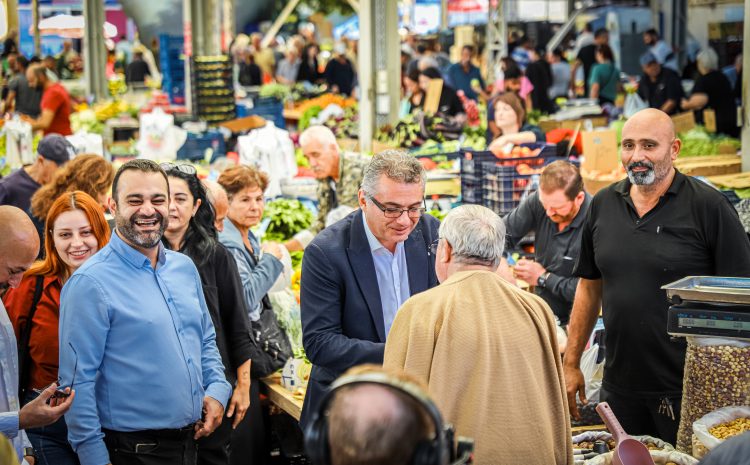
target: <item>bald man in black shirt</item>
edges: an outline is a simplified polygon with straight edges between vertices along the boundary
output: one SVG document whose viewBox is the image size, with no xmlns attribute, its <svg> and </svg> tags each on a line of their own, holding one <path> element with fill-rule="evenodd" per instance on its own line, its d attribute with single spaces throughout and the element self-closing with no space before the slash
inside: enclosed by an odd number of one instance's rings
<svg viewBox="0 0 750 465">
<path fill-rule="evenodd" d="M 700 181 L 679 173 L 673 166 L 681 147 L 670 117 L 659 109 L 645 109 L 633 116 L 623 127 L 621 159 L 629 177 L 601 191 L 593 199 L 581 236 L 580 256 L 573 274 L 580 277 L 572 310 L 564 368 L 571 414 L 579 419 L 575 396 L 577 392 L 584 401 L 584 381 L 580 369 L 580 358 L 602 307 L 605 330 L 606 359 L 601 400 L 608 402 L 627 432 L 634 435 L 650 435 L 674 444 L 679 424 L 684 362 L 686 345 L 684 340 L 672 340 L 667 333 L 667 312 L 669 303 L 661 286 L 687 276 L 735 276 L 750 277 L 750 242 L 733 207 L 721 193 Z"/>
</svg>

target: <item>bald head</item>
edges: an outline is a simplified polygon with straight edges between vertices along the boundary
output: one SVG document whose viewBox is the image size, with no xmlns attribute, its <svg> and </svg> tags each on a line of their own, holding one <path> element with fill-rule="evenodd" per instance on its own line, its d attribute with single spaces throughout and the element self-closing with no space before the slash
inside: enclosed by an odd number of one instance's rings
<svg viewBox="0 0 750 465">
<path fill-rule="evenodd" d="M 0 284 L 8 284 L 12 287 L 16 287 L 20 282 L 23 274 L 33 263 L 39 252 L 40 243 L 37 231 L 28 215 L 18 208 L 10 206 L 0 206 Z"/>
<path fill-rule="evenodd" d="M 621 159 L 631 183 L 644 190 L 653 190 L 657 193 L 660 187 L 666 189 L 671 181 L 674 172 L 673 163 L 679 154 L 681 142 L 676 136 L 674 125 L 670 117 L 659 109 L 644 109 L 632 116 L 623 126 L 621 148 Z"/>
<path fill-rule="evenodd" d="M 224 221 L 227 215 L 229 206 L 228 197 L 225 189 L 217 182 L 210 180 L 204 180 L 203 183 L 207 191 L 209 201 L 210 201 L 214 208 L 215 214 L 215 226 L 217 230 L 222 233 Z"/>
<path fill-rule="evenodd" d="M 623 138 L 626 131 L 631 132 L 659 132 L 671 140 L 676 136 L 674 124 L 670 116 L 658 109 L 652 108 L 648 108 L 640 111 L 627 120 L 623 128 Z"/>
<path fill-rule="evenodd" d="M 333 465 L 367 464 L 382 465 L 409 464 L 417 444 L 432 434 L 425 414 L 412 398 L 406 394 L 385 386 L 373 384 L 362 384 L 344 388 L 336 393 L 331 405 L 329 416 L 329 443 L 331 450 L 331 461 Z"/>
</svg>

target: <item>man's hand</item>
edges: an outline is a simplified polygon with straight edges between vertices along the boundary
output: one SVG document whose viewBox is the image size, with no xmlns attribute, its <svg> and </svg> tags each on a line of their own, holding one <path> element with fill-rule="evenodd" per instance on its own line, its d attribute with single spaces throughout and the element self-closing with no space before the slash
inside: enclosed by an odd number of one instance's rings
<svg viewBox="0 0 750 465">
<path fill-rule="evenodd" d="M 580 367 L 569 366 L 568 364 L 563 364 L 563 368 L 566 388 L 570 414 L 575 420 L 580 420 L 581 416 L 577 406 L 576 397 L 578 393 L 578 397 L 583 405 L 589 404 L 585 393 L 585 382 L 583 374 Z"/>
<path fill-rule="evenodd" d="M 24 459 L 28 465 L 35 465 L 35 458 L 32 456 L 24 456 Z"/>
<path fill-rule="evenodd" d="M 194 439 L 197 440 L 203 437 L 209 436 L 221 424 L 224 413 L 224 408 L 220 402 L 206 395 L 203 402 L 203 406 L 204 418 L 196 423 Z"/>
<path fill-rule="evenodd" d="M 234 417 L 232 424 L 232 428 L 235 429 L 245 416 L 250 405 L 250 384 L 238 384 L 234 390 L 227 411 L 227 417 L 231 418 Z"/>
<path fill-rule="evenodd" d="M 520 259 L 514 268 L 515 277 L 526 282 L 531 286 L 536 286 L 539 278 L 541 276 L 546 272 L 545 268 L 537 262 L 525 259 Z"/>
<path fill-rule="evenodd" d="M 55 382 L 49 386 L 35 399 L 24 406 L 19 413 L 19 429 L 24 429 L 35 428 L 49 425 L 55 422 L 70 409 L 75 395 L 75 391 L 71 391 L 69 387 L 64 390 L 68 396 L 64 398 L 54 398 L 50 400 L 58 386 Z M 51 404 L 46 404 L 49 399 Z"/>
</svg>

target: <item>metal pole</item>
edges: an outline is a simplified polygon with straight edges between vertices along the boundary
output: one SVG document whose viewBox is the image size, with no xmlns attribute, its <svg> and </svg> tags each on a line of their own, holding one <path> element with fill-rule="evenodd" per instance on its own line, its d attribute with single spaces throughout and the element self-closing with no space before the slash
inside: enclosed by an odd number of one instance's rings
<svg viewBox="0 0 750 465">
<path fill-rule="evenodd" d="M 97 101 L 105 98 L 108 96 L 105 72 L 106 64 L 106 50 L 104 40 L 103 28 L 105 20 L 104 8 L 102 0 L 84 0 L 84 38 L 83 42 L 84 52 L 84 71 L 86 83 L 87 94 L 93 97 Z"/>
<path fill-rule="evenodd" d="M 743 69 L 742 94 L 742 104 L 740 113 L 742 128 L 742 171 L 750 171 L 750 77 L 747 72 L 750 67 L 750 29 L 750 0 L 744 0 L 744 31 L 743 36 L 745 39 L 743 42 Z"/>
<path fill-rule="evenodd" d="M 360 0 L 359 26 L 360 32 L 360 38 L 358 60 L 359 101 L 360 123 L 359 137 L 360 141 L 360 151 L 371 151 L 374 133 L 375 121 L 374 57 L 375 53 L 373 39 L 374 26 L 372 13 L 375 0 Z"/>
<path fill-rule="evenodd" d="M 507 41 L 508 37 L 507 26 L 507 0 L 491 0 L 489 7 L 489 15 L 487 27 L 487 45 L 485 49 L 487 69 L 487 82 L 494 82 L 500 74 L 501 59 L 507 55 Z"/>
<path fill-rule="evenodd" d="M 12 30 L 16 30 L 19 35 L 20 40 L 20 33 L 18 17 L 18 4 L 17 0 L 5 0 L 4 4 L 7 17 L 7 29 L 9 33 Z"/>
<path fill-rule="evenodd" d="M 41 58 L 41 36 L 39 30 L 39 23 L 40 19 L 39 12 L 39 0 L 32 0 L 32 6 L 31 4 L 32 14 L 33 37 L 34 45 L 34 54 Z M 19 32 L 19 39 L 20 37 L 20 30 Z"/>
<path fill-rule="evenodd" d="M 236 33 L 235 26 L 235 17 L 234 0 L 222 0 L 222 25 L 223 33 L 221 50 L 228 52 L 229 46 L 233 39 Z"/>
<path fill-rule="evenodd" d="M 270 44 L 272 40 L 281 28 L 291 13 L 293 12 L 300 0 L 289 0 L 285 7 L 277 18 L 272 25 L 264 37 L 261 42 L 261 47 L 265 48 Z"/>
<path fill-rule="evenodd" d="M 441 20 L 440 31 L 444 31 L 448 29 L 448 0 L 441 0 Z"/>
</svg>

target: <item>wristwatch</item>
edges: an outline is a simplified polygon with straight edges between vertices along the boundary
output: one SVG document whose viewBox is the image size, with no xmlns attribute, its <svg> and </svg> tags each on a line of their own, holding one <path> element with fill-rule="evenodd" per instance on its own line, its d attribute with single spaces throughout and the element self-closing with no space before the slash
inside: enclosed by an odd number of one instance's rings
<svg viewBox="0 0 750 465">
<path fill-rule="evenodd" d="M 544 288 L 546 287 L 547 280 L 550 274 L 550 272 L 546 272 L 540 276 L 539 277 L 537 281 L 537 287 Z"/>
<path fill-rule="evenodd" d="M 33 447 L 25 447 L 23 450 L 23 456 L 26 457 L 31 457 L 35 459 L 36 459 L 35 451 Z"/>
</svg>

